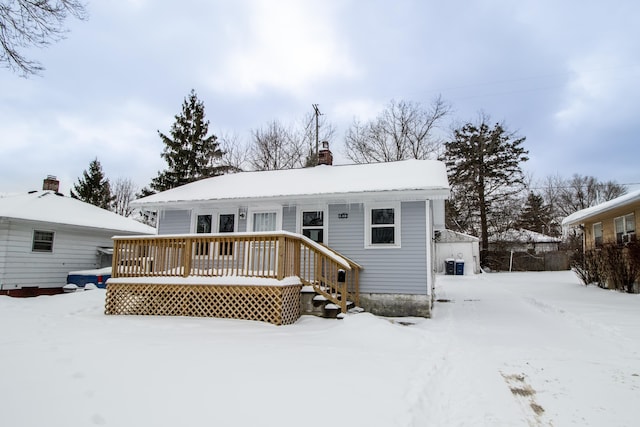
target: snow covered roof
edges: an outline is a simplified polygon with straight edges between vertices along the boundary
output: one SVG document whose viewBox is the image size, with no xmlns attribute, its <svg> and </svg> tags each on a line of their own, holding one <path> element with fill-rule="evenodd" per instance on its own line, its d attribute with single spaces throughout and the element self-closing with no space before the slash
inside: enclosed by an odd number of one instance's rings
<svg viewBox="0 0 640 427">
<path fill-rule="evenodd" d="M 504 232 L 493 234 L 489 236 L 489 241 L 494 242 L 508 242 L 531 243 L 556 243 L 561 242 L 560 238 L 550 236 L 530 230 L 524 229 L 520 229 L 518 230 L 508 230 Z"/>
<path fill-rule="evenodd" d="M 608 201 L 576 212 L 566 217 L 562 222 L 562 226 L 570 226 L 579 225 L 589 218 L 606 212 L 615 209 L 640 201 L 640 190 L 637 190 Z"/>
<path fill-rule="evenodd" d="M 117 232 L 124 232 L 140 234 L 155 234 L 157 230 L 141 223 L 76 199 L 59 195 L 51 191 L 37 191 L 30 193 L 4 197 L 0 198 L 0 218 L 47 222 L 51 223 L 110 230 Z"/>
<path fill-rule="evenodd" d="M 238 200 L 286 197 L 351 196 L 395 191 L 418 192 L 433 198 L 446 198 L 450 194 L 445 164 L 439 161 L 429 160 L 405 160 L 396 162 L 368 164 L 327 166 L 323 165 L 310 168 L 270 171 L 244 172 L 219 176 L 205 179 L 133 201 L 131 206 L 146 207 L 197 201 L 216 200 Z"/>
<path fill-rule="evenodd" d="M 440 234 L 439 242 L 447 243 L 466 242 L 478 242 L 480 239 L 477 237 L 448 229 L 441 230 L 437 230 L 441 233 Z"/>
</svg>

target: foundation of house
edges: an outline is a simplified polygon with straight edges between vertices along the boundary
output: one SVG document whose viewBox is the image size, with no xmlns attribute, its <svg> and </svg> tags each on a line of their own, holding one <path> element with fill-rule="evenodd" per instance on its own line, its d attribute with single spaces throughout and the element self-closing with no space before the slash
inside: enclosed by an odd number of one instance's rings
<svg viewBox="0 0 640 427">
<path fill-rule="evenodd" d="M 30 297 L 34 297 L 42 295 L 57 295 L 63 293 L 63 288 L 61 287 L 46 288 L 34 287 L 21 287 L 23 288 L 8 289 L 4 289 L 0 290 L 0 295 L 5 295 L 13 297 L 25 298 Z"/>
<path fill-rule="evenodd" d="M 360 306 L 366 311 L 376 315 L 395 317 L 424 317 L 431 318 L 432 297 L 427 295 L 397 294 L 360 293 Z"/>
</svg>

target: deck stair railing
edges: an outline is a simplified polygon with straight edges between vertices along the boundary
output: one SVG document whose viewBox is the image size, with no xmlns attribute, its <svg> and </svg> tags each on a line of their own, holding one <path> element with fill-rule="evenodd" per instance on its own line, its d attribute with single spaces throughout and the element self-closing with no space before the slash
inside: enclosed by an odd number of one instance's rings
<svg viewBox="0 0 640 427">
<path fill-rule="evenodd" d="M 114 237 L 114 248 L 112 278 L 137 277 L 154 277 L 169 284 L 172 277 L 200 277 L 237 276 L 281 279 L 291 276 L 298 276 L 304 285 L 313 286 L 314 291 L 340 307 L 343 313 L 347 311 L 348 301 L 359 305 L 359 273 L 361 266 L 331 249 L 298 234 L 281 231 L 261 233 L 233 233 Z"/>
</svg>

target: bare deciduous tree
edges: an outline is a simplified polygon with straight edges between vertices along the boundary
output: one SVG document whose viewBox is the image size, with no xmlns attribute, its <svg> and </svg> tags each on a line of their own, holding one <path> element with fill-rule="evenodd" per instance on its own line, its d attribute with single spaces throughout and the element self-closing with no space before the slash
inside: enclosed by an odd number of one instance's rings
<svg viewBox="0 0 640 427">
<path fill-rule="evenodd" d="M 112 206 L 114 212 L 125 217 L 131 216 L 133 212 L 133 208 L 130 206 L 130 202 L 136 197 L 136 186 L 130 178 L 118 178 L 113 186 L 112 190 L 113 202 Z"/>
<path fill-rule="evenodd" d="M 543 195 L 546 203 L 550 205 L 560 219 L 575 212 L 615 198 L 626 193 L 625 187 L 613 181 L 602 182 L 592 176 L 583 176 L 575 174 L 569 179 L 565 179 L 559 176 L 555 176 L 547 177 L 545 182 Z"/>
<path fill-rule="evenodd" d="M 21 51 L 32 47 L 44 47 L 63 38 L 67 31 L 63 24 L 70 14 L 79 19 L 85 19 L 87 15 L 85 5 L 79 0 L 0 0 L 0 62 L 4 67 L 18 72 L 24 76 L 36 74 L 44 69 L 39 62 L 27 58 Z"/>
<path fill-rule="evenodd" d="M 545 204 L 549 207 L 551 219 L 548 226 L 551 235 L 560 233 L 562 220 L 567 216 L 575 212 L 615 198 L 626 193 L 625 187 L 612 181 L 601 182 L 595 177 L 574 174 L 569 180 L 558 175 L 548 176 L 542 184 L 542 194 Z M 581 244 L 579 229 L 566 230 L 565 238 L 572 244 Z"/>
<path fill-rule="evenodd" d="M 289 169 L 303 166 L 305 155 L 305 148 L 303 143 L 300 139 L 296 137 L 294 132 L 284 126 L 275 119 L 263 127 L 252 131 L 253 141 L 249 151 L 249 163 L 254 170 L 272 170 Z"/>
<path fill-rule="evenodd" d="M 442 147 L 442 139 L 435 135 L 437 129 L 445 118 L 450 112 L 450 106 L 438 96 L 432 102 L 430 106 L 426 107 L 421 104 L 407 101 L 391 101 L 378 117 L 371 121 L 363 123 L 356 119 L 346 133 L 345 140 L 346 156 L 356 163 L 366 163 L 396 161 L 406 159 L 436 159 Z"/>
<path fill-rule="evenodd" d="M 242 171 L 247 169 L 249 164 L 249 151 L 245 144 L 240 139 L 238 135 L 233 133 L 226 133 L 228 134 L 223 134 L 219 137 L 220 147 L 223 154 L 221 162 L 224 165 L 228 167 L 228 173 L 233 173 Z"/>
</svg>

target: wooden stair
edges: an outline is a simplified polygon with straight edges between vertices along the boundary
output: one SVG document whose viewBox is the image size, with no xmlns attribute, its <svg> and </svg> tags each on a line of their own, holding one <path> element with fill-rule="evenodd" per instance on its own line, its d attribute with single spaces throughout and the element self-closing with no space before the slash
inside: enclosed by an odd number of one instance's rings
<svg viewBox="0 0 640 427">
<path fill-rule="evenodd" d="M 314 290 L 314 287 L 309 285 L 302 288 L 300 300 L 301 302 L 301 315 L 313 315 L 318 317 L 338 319 L 342 319 L 345 315 L 341 310 L 340 306 Z M 355 303 L 347 300 L 347 311 L 356 308 Z M 341 294 L 335 294 L 334 297 L 336 300 L 341 301 Z"/>
</svg>

